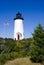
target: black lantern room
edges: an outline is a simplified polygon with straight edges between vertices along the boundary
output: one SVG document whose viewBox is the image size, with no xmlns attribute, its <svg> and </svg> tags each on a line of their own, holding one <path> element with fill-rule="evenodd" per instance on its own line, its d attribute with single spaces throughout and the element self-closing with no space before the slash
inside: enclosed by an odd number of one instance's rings
<svg viewBox="0 0 44 65">
<path fill-rule="evenodd" d="M 14 20 L 19 19 L 20 19 L 24 20 L 21 13 L 19 11 L 16 15 L 16 19 L 15 17 Z"/>
</svg>

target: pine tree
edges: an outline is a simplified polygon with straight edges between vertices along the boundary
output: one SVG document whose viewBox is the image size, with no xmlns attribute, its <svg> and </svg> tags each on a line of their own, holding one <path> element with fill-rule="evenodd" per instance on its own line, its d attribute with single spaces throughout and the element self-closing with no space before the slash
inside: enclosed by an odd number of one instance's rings
<svg viewBox="0 0 44 65">
<path fill-rule="evenodd" d="M 30 53 L 31 57 L 31 61 L 32 60 L 36 62 L 40 62 L 44 61 L 44 27 L 41 26 L 41 24 L 39 24 L 34 31 L 35 32 L 31 35 L 33 35 L 33 39 L 34 41 L 32 45 L 31 46 Z"/>
</svg>

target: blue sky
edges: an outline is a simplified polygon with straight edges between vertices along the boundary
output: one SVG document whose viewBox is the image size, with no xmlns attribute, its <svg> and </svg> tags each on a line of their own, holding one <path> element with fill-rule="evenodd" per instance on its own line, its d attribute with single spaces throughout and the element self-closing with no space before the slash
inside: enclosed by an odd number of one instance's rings
<svg viewBox="0 0 44 65">
<path fill-rule="evenodd" d="M 25 38 L 28 38 L 32 36 L 32 32 L 33 32 L 35 28 L 39 23 L 43 25 L 44 27 L 44 0 L 0 0 L 0 37 L 6 38 L 4 37 L 9 38 L 13 38 L 14 36 L 14 20 L 13 20 L 16 15 L 16 14 L 19 10 L 21 12 L 24 19 L 24 32 Z M 6 23 L 8 23 L 8 25 L 3 25 Z"/>
</svg>

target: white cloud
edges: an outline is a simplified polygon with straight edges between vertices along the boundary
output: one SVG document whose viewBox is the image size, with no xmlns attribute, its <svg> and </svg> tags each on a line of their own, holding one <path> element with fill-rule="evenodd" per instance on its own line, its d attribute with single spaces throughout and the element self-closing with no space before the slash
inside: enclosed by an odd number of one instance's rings
<svg viewBox="0 0 44 65">
<path fill-rule="evenodd" d="M 9 26 L 11 24 L 9 22 L 5 22 L 4 25 L 5 26 Z"/>
</svg>

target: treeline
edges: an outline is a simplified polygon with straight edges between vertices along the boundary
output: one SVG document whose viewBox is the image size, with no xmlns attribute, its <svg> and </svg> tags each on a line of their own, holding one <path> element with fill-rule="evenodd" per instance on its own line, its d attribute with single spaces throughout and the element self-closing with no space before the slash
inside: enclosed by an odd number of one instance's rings
<svg viewBox="0 0 44 65">
<path fill-rule="evenodd" d="M 6 38 L 4 39 L 0 38 L 0 41 L 2 41 L 0 44 L 0 54 L 5 53 L 16 52 L 25 51 L 29 50 L 30 46 L 30 42 L 31 43 L 33 39 L 32 38 L 20 40 L 20 42 L 18 39 L 18 41 L 8 38 L 10 39 Z"/>
<path fill-rule="evenodd" d="M 0 38 L 0 65 L 3 65 L 7 60 L 11 60 L 19 57 L 23 57 L 30 56 L 30 59 L 34 62 L 42 62 L 40 63 L 44 62 L 44 28 L 40 23 L 35 29 L 33 33 L 32 34 L 33 37 L 31 38 L 25 39 L 18 41 L 20 40 L 17 41 L 10 38 L 4 38 L 6 39 Z"/>
</svg>

